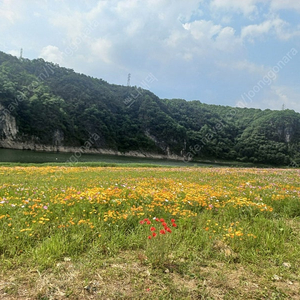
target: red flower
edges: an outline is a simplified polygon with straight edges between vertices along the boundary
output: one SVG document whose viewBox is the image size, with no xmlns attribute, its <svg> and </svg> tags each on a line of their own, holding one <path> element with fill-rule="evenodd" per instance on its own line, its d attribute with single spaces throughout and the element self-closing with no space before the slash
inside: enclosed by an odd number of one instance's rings
<svg viewBox="0 0 300 300">
<path fill-rule="evenodd" d="M 149 226 L 151 223 L 149 220 L 145 222 L 148 224 Z"/>
<path fill-rule="evenodd" d="M 164 222 L 163 221 L 162 226 L 166 227 L 168 225 Z"/>
<path fill-rule="evenodd" d="M 160 219 L 159 218 L 155 218 L 156 221 L 159 222 L 160 222 Z"/>
<path fill-rule="evenodd" d="M 172 225 L 173 227 L 177 227 L 177 224 L 173 223 Z"/>
<path fill-rule="evenodd" d="M 166 233 L 165 230 L 160 230 L 160 234 L 165 234 Z"/>
<path fill-rule="evenodd" d="M 156 237 L 157 235 L 154 231 L 152 234 L 153 237 Z"/>
<path fill-rule="evenodd" d="M 175 223 L 175 219 L 171 219 L 171 222 L 174 223 Z"/>
<path fill-rule="evenodd" d="M 164 222 L 166 221 L 162 218 L 161 217 L 160 222 Z"/>
<path fill-rule="evenodd" d="M 150 220 L 147 218 L 144 219 L 145 223 L 146 222 Z"/>
<path fill-rule="evenodd" d="M 149 236 L 148 235 L 148 239 L 151 239 L 153 237 Z"/>
<path fill-rule="evenodd" d="M 155 231 L 157 229 L 155 227 L 151 227 L 150 230 L 151 231 Z"/>
<path fill-rule="evenodd" d="M 168 231 L 170 234 L 172 232 L 170 228 L 167 228 L 166 231 Z"/>
<path fill-rule="evenodd" d="M 144 224 L 144 220 L 142 220 L 138 222 L 141 224 Z"/>
</svg>

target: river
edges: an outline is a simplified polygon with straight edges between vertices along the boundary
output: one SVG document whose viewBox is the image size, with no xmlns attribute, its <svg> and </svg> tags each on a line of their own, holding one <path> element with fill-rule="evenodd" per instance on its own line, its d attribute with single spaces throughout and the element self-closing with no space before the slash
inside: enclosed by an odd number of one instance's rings
<svg viewBox="0 0 300 300">
<path fill-rule="evenodd" d="M 73 153 L 55 152 L 44 152 L 25 150 L 0 149 L 0 162 L 30 163 L 42 163 L 57 162 L 55 163 L 69 162 L 69 159 L 72 157 Z M 94 162 L 117 163 L 136 163 L 153 164 L 160 165 L 183 166 L 188 166 L 195 165 L 195 163 L 190 163 L 182 161 L 159 159 L 146 158 L 132 157 L 111 155 L 97 154 L 82 154 L 78 159 L 78 161 L 83 162 Z M 205 165 L 203 164 L 197 164 L 198 165 Z"/>
</svg>

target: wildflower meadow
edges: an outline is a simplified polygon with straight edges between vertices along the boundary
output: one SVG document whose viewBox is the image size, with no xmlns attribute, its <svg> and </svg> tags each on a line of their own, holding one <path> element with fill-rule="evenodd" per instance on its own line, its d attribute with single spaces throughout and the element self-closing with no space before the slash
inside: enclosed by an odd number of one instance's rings
<svg viewBox="0 0 300 300">
<path fill-rule="evenodd" d="M 39 166 L 0 166 L 0 299 L 9 299 L 300 299 L 299 279 L 300 247 L 300 171 L 295 169 L 198 168 L 194 167 L 177 168 L 173 167 L 114 167 L 82 166 L 73 167 L 43 165 Z"/>
</svg>

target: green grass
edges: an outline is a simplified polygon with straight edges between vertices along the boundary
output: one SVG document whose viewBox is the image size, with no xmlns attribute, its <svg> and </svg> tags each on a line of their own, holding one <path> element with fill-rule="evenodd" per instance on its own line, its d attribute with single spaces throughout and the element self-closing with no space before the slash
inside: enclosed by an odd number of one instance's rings
<svg viewBox="0 0 300 300">
<path fill-rule="evenodd" d="M 133 167 L 98 165 L 94 163 L 78 164 L 74 167 L 53 164 L 18 166 L 14 164 L 0 166 L 0 298 L 17 299 L 23 298 L 36 299 L 265 299 L 299 299 L 300 227 L 300 184 L 297 170 L 222 168 Z M 171 233 L 159 234 L 164 222 L 153 221 L 153 217 L 163 218 Z M 151 227 L 155 227 L 156 237 L 148 238 L 152 234 Z M 146 217 L 152 224 L 140 224 Z M 171 219 L 175 219 L 176 227 L 172 226 Z"/>
<path fill-rule="evenodd" d="M 37 167 L 49 166 L 66 167 L 130 167 L 157 168 L 168 168 L 177 167 L 175 166 L 168 165 L 164 165 L 145 163 L 118 163 L 96 162 L 79 162 L 71 163 L 67 162 L 61 163 L 51 162 L 36 164 L 38 163 L 27 163 L 7 162 L 0 162 L 0 166 L 8 166 L 13 167 L 17 166 L 30 167 L 38 166 Z"/>
</svg>

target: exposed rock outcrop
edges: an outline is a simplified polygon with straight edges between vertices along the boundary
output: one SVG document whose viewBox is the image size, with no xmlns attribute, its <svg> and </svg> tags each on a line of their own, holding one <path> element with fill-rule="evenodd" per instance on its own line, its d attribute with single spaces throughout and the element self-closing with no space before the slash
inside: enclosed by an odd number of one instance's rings
<svg viewBox="0 0 300 300">
<path fill-rule="evenodd" d="M 15 118 L 0 104 L 0 140 L 13 140 L 16 138 L 18 131 Z"/>
<path fill-rule="evenodd" d="M 52 145 L 47 145 L 39 143 L 37 138 L 33 136 L 25 138 L 18 136 L 18 129 L 16 123 L 15 117 L 13 116 L 0 104 L 0 148 L 41 151 L 52 152 L 82 153 L 97 154 L 105 154 L 134 157 L 144 157 L 160 159 L 165 159 L 182 160 L 182 157 L 174 155 L 167 151 L 167 155 L 163 155 L 138 151 L 129 151 L 125 153 L 109 149 L 104 149 L 95 147 L 99 138 L 99 135 L 92 135 L 90 139 L 81 147 L 64 146 L 64 135 L 61 130 L 57 129 L 53 132 Z"/>
</svg>

